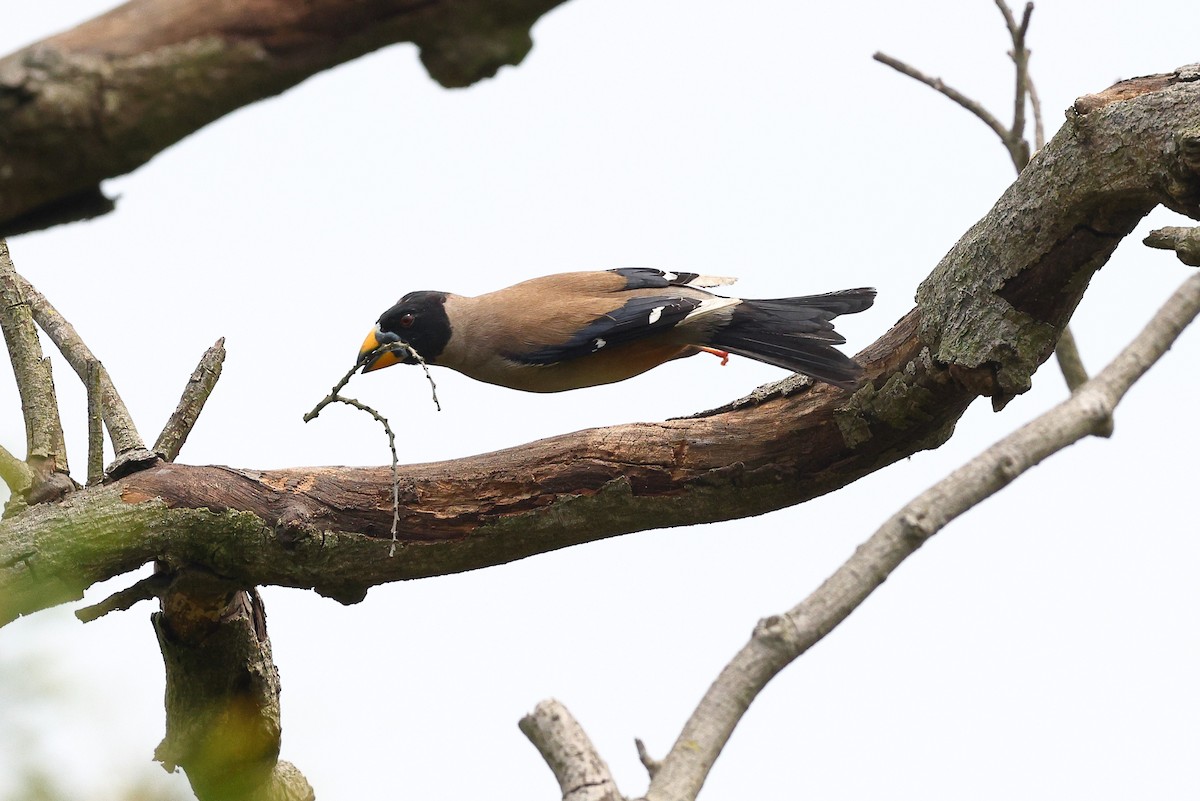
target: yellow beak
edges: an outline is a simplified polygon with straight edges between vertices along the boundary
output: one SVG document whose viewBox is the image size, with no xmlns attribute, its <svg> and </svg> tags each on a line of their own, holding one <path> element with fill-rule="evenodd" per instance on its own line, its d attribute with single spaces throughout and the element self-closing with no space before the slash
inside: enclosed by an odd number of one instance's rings
<svg viewBox="0 0 1200 801">
<path fill-rule="evenodd" d="M 362 372 L 366 373 L 402 362 L 395 351 L 385 351 L 375 356 L 365 363 Z M 371 331 L 365 339 L 359 351 L 358 361 L 362 362 L 367 359 L 371 353 L 382 346 L 377 336 L 378 328 Z"/>
</svg>

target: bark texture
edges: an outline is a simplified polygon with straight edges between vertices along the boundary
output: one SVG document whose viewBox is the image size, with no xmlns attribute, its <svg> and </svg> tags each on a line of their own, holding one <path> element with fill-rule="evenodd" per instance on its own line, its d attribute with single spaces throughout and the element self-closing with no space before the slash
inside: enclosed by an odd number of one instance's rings
<svg viewBox="0 0 1200 801">
<path fill-rule="evenodd" d="M 203 571 L 192 570 L 179 573 L 162 596 L 161 609 L 152 619 L 165 662 L 167 731 L 154 756 L 168 771 L 182 766 L 199 799 L 252 799 L 256 801 L 304 801 L 316 797 L 305 779 L 289 763 L 277 761 L 281 737 L 278 672 L 273 664 L 263 604 L 256 590 L 241 591 Z"/>
<path fill-rule="evenodd" d="M 358 601 L 375 583 L 477 568 L 616 534 L 759 514 L 815 497 L 947 438 L 964 409 L 977 395 L 990 395 L 998 405 L 1029 387 L 1031 374 L 1048 356 L 1092 276 L 1141 217 L 1159 203 L 1200 218 L 1200 70 L 1193 67 L 1121 84 L 1103 94 L 1081 99 L 1067 124 L 985 216 L 956 244 L 920 288 L 917 307 L 860 355 L 867 381 L 856 393 L 790 379 L 723 408 L 688 419 L 581 431 L 490 454 L 402 468 L 400 550 L 390 559 L 391 476 L 388 468 L 308 468 L 268 471 L 161 464 L 0 523 L 0 621 L 76 597 L 90 584 L 157 558 L 172 565 L 199 564 L 244 588 L 264 583 L 313 588 L 345 602 Z"/>
<path fill-rule="evenodd" d="M 416 43 L 428 73 L 445 87 L 462 87 L 495 74 L 502 65 L 519 63 L 532 47 L 530 28 L 541 15 L 564 0 L 344 0 L 233 0 L 201 4 L 188 0 L 132 0 L 106 14 L 0 59 L 0 236 L 103 214 L 114 207 L 101 191 L 99 181 L 134 170 L 171 144 L 239 107 L 280 93 L 314 74 L 395 42 Z"/>
</svg>

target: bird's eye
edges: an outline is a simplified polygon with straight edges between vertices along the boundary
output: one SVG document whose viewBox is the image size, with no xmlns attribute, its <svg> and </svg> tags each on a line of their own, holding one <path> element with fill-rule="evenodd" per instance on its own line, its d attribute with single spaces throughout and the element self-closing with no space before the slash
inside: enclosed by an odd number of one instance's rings
<svg viewBox="0 0 1200 801">
<path fill-rule="evenodd" d="M 406 313 L 401 316 L 398 322 L 402 328 L 409 328 L 415 323 L 415 315 L 411 313 Z"/>
</svg>

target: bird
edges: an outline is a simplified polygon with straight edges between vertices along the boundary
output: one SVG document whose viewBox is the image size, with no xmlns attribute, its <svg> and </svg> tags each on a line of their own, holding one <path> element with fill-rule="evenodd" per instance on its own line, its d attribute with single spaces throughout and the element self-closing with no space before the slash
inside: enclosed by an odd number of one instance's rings
<svg viewBox="0 0 1200 801">
<path fill-rule="evenodd" d="M 639 267 L 559 273 L 529 280 L 473 298 L 435 290 L 410 292 L 383 313 L 362 344 L 358 358 L 364 374 L 399 363 L 441 365 L 483 382 L 528 392 L 551 393 L 617 382 L 636 376 L 670 360 L 707 352 L 727 360 L 731 353 L 774 365 L 844 389 L 859 385 L 863 368 L 834 347 L 847 341 L 832 327 L 835 316 L 862 312 L 874 304 L 875 288 L 860 288 L 807 296 L 755 300 L 717 295 L 706 289 L 733 283 L 737 279 Z"/>
</svg>

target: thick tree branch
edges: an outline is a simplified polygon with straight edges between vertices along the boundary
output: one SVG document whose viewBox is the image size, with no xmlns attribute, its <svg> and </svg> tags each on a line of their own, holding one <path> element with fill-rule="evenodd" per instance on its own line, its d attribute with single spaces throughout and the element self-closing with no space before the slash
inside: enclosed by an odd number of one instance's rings
<svg viewBox="0 0 1200 801">
<path fill-rule="evenodd" d="M 1024 136 L 1026 96 L 1032 106 L 1035 130 L 1034 153 L 1044 147 L 1044 131 L 1040 103 L 1028 66 L 1030 52 L 1026 46 L 1025 40 L 1034 6 L 1031 2 L 1026 4 L 1021 21 L 1018 23 L 1005 0 L 994 0 L 1003 17 L 1014 46 L 1010 54 L 1016 69 L 1016 85 L 1014 95 L 1014 115 L 1012 127 L 1008 129 L 979 103 L 946 86 L 940 79 L 930 78 L 914 68 L 898 60 L 880 53 L 875 53 L 875 59 L 935 89 L 977 116 L 996 133 L 1007 150 L 1018 173 L 1025 169 L 1031 158 L 1031 148 Z M 1060 368 L 1069 387 L 1072 391 L 1088 379 L 1073 335 L 1069 327 L 1065 327 L 1055 350 Z"/>
<path fill-rule="evenodd" d="M 1031 373 L 1047 358 L 1093 273 L 1141 218 L 1158 203 L 1200 217 L 1200 179 L 1184 154 L 1200 127 L 1200 83 L 1190 68 L 1082 99 L 1075 114 L 982 220 L 958 242 L 918 290 L 918 306 L 859 356 L 867 380 L 856 393 L 789 380 L 720 410 L 688 419 L 581 431 L 490 454 L 402 469 L 399 553 L 388 560 L 392 514 L 389 468 L 318 468 L 265 471 L 163 464 L 0 523 L 0 621 L 78 597 L 86 586 L 153 560 L 200 564 L 246 588 L 263 583 L 312 588 L 347 602 L 359 600 L 377 583 L 478 568 L 617 534 L 760 514 L 822 495 L 911 454 L 943 443 L 972 398 L 985 393 L 998 405 L 1029 387 Z"/>
<path fill-rule="evenodd" d="M 538 750 L 551 769 L 560 785 L 563 801 L 623 801 L 611 772 L 580 725 L 560 702 L 550 699 L 539 703 L 534 711 L 520 720 L 519 727 Z"/>
<path fill-rule="evenodd" d="M 538 18 L 563 0 L 310 0 L 300 3 L 277 0 L 237 0 L 200 4 L 186 0 L 132 0 L 106 14 L 0 59 L 0 230 L 10 234 L 104 213 L 114 206 L 100 191 L 99 181 L 131 171 L 183 137 L 239 107 L 277 94 L 325 69 L 397 42 L 414 42 L 430 75 L 444 86 L 465 86 L 494 74 L 503 65 L 520 63 L 531 47 L 530 28 Z"/>
<path fill-rule="evenodd" d="M 197 569 L 181 572 L 162 596 L 162 611 L 152 616 L 166 667 L 167 733 L 154 755 L 168 771 L 183 767 L 199 801 L 267 801 L 271 799 L 313 799 L 313 790 L 294 767 L 277 761 L 280 745 L 279 680 L 266 631 L 265 610 L 256 590 L 239 591 L 227 582 Z"/>
<path fill-rule="evenodd" d="M 755 697 L 777 673 L 822 639 L 863 602 L 909 556 L 954 519 L 991 496 L 1049 456 L 1090 435 L 1106 436 L 1112 412 L 1131 386 L 1167 351 L 1180 334 L 1200 313 L 1200 278 L 1197 274 L 1186 281 L 1131 344 L 1111 364 L 1062 403 L 1000 441 L 917 497 L 891 518 L 809 597 L 786 613 L 761 620 L 748 643 L 720 673 L 654 775 L 646 798 L 650 801 L 690 801 L 696 797 L 719 753 Z"/>
</svg>

